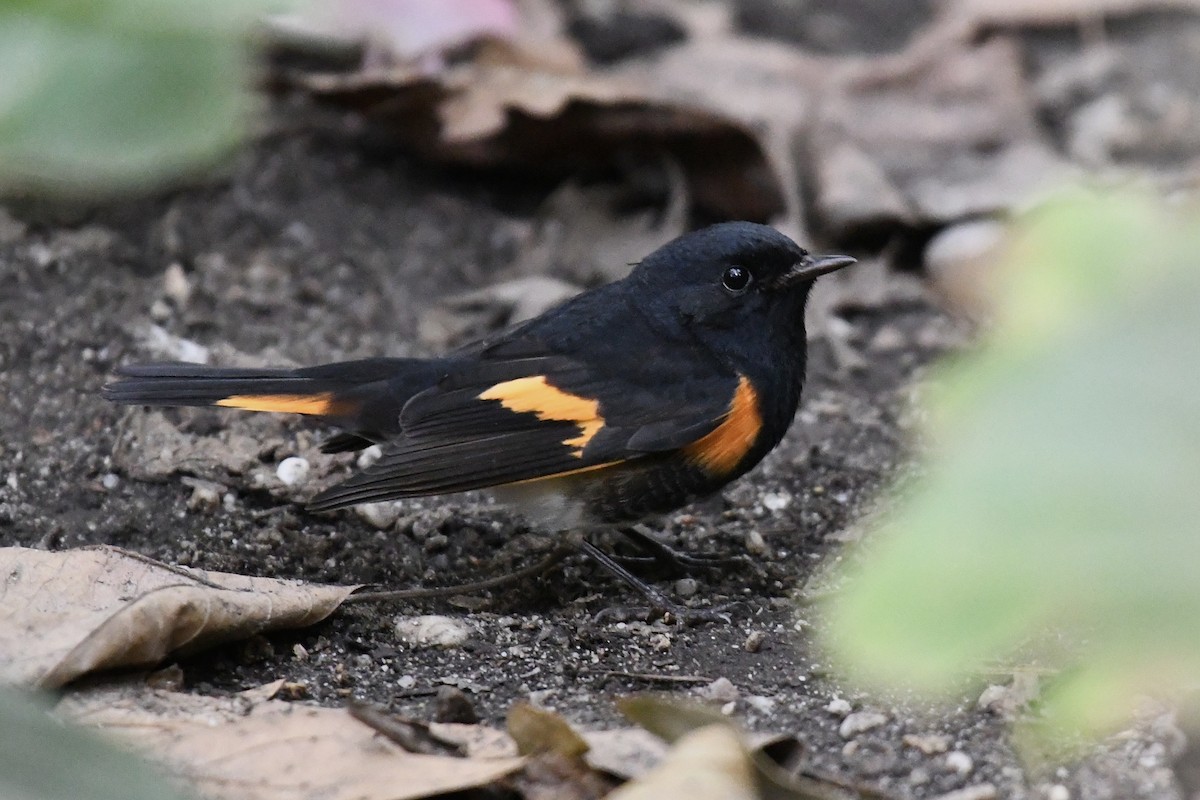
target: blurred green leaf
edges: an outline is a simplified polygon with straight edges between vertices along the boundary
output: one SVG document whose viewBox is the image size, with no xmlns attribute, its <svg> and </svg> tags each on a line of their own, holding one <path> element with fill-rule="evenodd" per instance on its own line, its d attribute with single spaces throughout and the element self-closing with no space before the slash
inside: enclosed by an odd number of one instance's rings
<svg viewBox="0 0 1200 800">
<path fill-rule="evenodd" d="M 179 800 L 185 796 L 170 787 L 161 774 L 154 773 L 139 759 L 108 744 L 92 734 L 53 719 L 43 705 L 16 691 L 0 689 L 0 797 L 21 800 Z"/>
<path fill-rule="evenodd" d="M 1065 669 L 1042 700 L 1051 733 L 1075 728 L 1100 733 L 1124 720 L 1139 693 L 1159 694 L 1185 689 L 1200 673 L 1200 313 L 1200 215 L 1169 209 L 1146 198 L 1077 196 L 1044 209 L 1024 222 L 1006 265 L 1009 293 L 1000 301 L 1000 324 L 982 351 L 945 370 L 933 398 L 932 454 L 928 472 L 878 533 L 828 610 L 833 647 L 853 674 L 878 686 L 915 686 L 937 694 L 959 690 L 992 661 L 1022 652 Z"/>
<path fill-rule="evenodd" d="M 255 14 L 266 6 L 262 0 L 244 4 L 226 0 L 200 3 L 171 0 L 9 0 L 0 4 L 0 111 L 0 188 L 83 194 L 148 186 L 172 175 L 202 167 L 230 150 L 242 133 L 253 105 L 247 89 L 249 62 L 245 38 Z"/>
</svg>

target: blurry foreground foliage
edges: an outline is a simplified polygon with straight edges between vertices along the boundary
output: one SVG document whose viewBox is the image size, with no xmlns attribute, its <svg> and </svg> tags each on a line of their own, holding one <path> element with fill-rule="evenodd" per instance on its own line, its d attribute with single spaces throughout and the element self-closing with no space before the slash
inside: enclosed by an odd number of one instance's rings
<svg viewBox="0 0 1200 800">
<path fill-rule="evenodd" d="M 251 109 L 246 35 L 266 0 L 217 0 L 7 0 L 0 7 L 0 190 L 82 195 L 146 187 L 171 175 L 205 166 L 235 145 Z"/>
<path fill-rule="evenodd" d="M 0 689 L 0 797 L 21 800 L 182 800 L 184 796 L 170 787 L 161 775 L 155 773 L 139 759 L 114 747 L 93 734 L 53 719 L 40 703 L 15 690 Z"/>
<path fill-rule="evenodd" d="M 982 351 L 946 369 L 933 393 L 932 458 L 927 473 L 877 535 L 828 609 L 834 649 L 855 676 L 879 687 L 918 687 L 934 695 L 960 690 L 1000 660 L 1034 660 L 1058 669 L 1040 699 L 1044 722 L 1023 732 L 1040 745 L 1070 730 L 1101 734 L 1124 722 L 1141 695 L 1172 696 L 1200 688 L 1200 215 L 1195 208 L 1169 208 L 1148 198 L 1075 196 L 1041 210 L 1022 223 L 1001 274 L 997 326 Z"/>
<path fill-rule="evenodd" d="M 249 113 L 247 31 L 266 3 L 218 0 L 197 3 L 175 0 L 0 0 L 0 191 L 25 191 L 47 194 L 87 195 L 146 187 L 178 173 L 205 166 L 235 145 Z M 55 722 L 39 707 L 10 691 L 0 693 L 0 796 L 28 798 L 166 798 L 178 796 L 133 758 L 87 734 Z"/>
</svg>

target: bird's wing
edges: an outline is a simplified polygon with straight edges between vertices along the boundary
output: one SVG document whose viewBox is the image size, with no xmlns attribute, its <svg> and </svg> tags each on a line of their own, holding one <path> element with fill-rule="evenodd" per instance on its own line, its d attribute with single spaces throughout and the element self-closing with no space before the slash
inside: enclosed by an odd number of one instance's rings
<svg viewBox="0 0 1200 800">
<path fill-rule="evenodd" d="M 663 452 L 681 450 L 701 467 L 715 471 L 729 469 L 749 451 L 761 425 L 756 398 L 746 378 L 696 364 L 654 380 L 655 371 L 631 370 L 642 378 L 611 368 L 581 363 L 563 355 L 530 355 L 512 360 L 478 361 L 462 367 L 431 388 L 410 399 L 400 416 L 403 435 L 389 444 L 375 465 L 315 497 L 310 507 L 320 511 L 360 503 L 455 492 L 554 477 L 601 468 Z"/>
</svg>

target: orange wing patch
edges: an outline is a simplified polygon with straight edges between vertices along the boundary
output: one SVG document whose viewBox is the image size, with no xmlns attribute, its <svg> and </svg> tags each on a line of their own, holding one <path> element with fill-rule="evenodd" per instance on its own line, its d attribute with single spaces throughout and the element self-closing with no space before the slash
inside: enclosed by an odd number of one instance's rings
<svg viewBox="0 0 1200 800">
<path fill-rule="evenodd" d="M 216 406 L 236 408 L 245 410 L 325 416 L 330 415 L 340 415 L 346 410 L 343 403 L 338 402 L 330 392 L 309 395 L 235 395 L 215 401 Z"/>
<path fill-rule="evenodd" d="M 605 421 L 599 412 L 599 401 L 572 394 L 550 385 L 544 376 L 533 376 L 503 382 L 495 385 L 477 396 L 482 400 L 497 400 L 508 410 L 520 413 L 534 413 L 540 421 L 573 421 L 580 429 L 579 435 L 562 441 L 564 445 L 575 448 L 573 455 L 582 458 L 583 450 L 595 435 L 604 427 Z"/>
<path fill-rule="evenodd" d="M 720 425 L 705 436 L 684 448 L 685 455 L 702 466 L 707 471 L 713 474 L 725 474 L 733 471 L 754 445 L 762 426 L 762 420 L 756 393 L 747 377 L 741 376 L 729 409 Z"/>
</svg>

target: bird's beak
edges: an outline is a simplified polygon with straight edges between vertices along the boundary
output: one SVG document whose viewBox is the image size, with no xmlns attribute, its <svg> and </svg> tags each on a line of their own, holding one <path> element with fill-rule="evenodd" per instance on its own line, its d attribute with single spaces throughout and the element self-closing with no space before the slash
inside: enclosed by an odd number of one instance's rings
<svg viewBox="0 0 1200 800">
<path fill-rule="evenodd" d="M 856 263 L 856 259 L 852 257 L 843 255 L 826 255 L 822 256 L 806 255 L 785 275 L 785 284 L 790 285 L 803 281 L 813 280 L 818 277 L 841 269 Z"/>
</svg>

